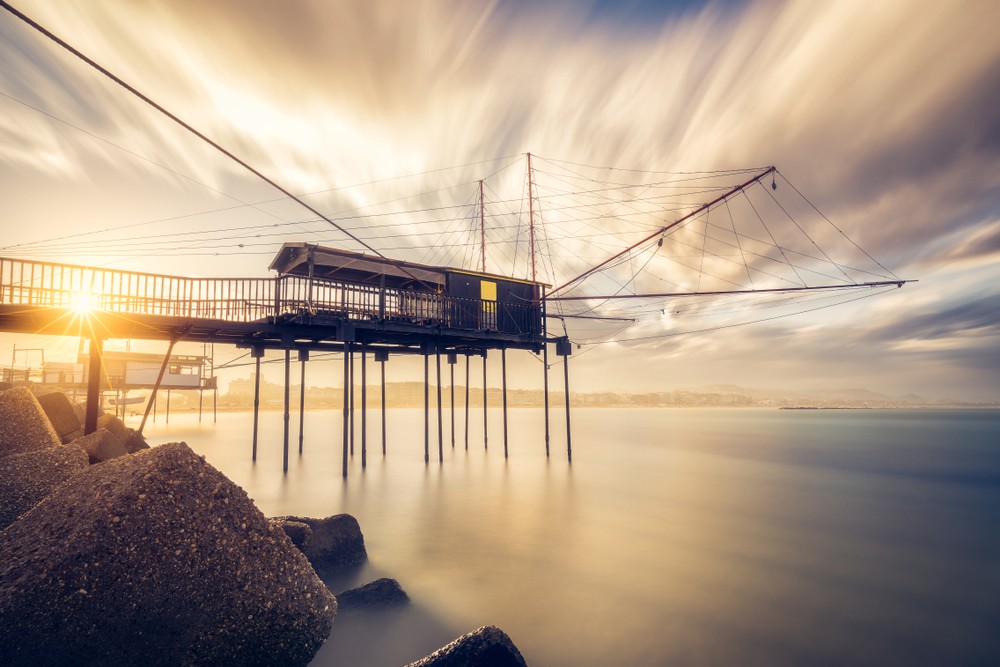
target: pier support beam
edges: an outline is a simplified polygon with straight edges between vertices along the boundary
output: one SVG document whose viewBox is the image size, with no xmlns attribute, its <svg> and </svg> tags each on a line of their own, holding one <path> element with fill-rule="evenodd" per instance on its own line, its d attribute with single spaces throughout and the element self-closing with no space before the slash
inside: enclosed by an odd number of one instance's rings
<svg viewBox="0 0 1000 667">
<path fill-rule="evenodd" d="M 284 361 L 284 420 L 283 443 L 283 472 L 287 472 L 288 466 L 289 428 L 290 416 L 290 348 L 286 347 Z"/>
<path fill-rule="evenodd" d="M 484 387 L 483 391 L 484 427 L 484 449 L 488 449 L 488 414 L 487 409 L 488 395 L 487 372 L 487 351 L 483 349 L 483 371 Z"/>
<path fill-rule="evenodd" d="M 264 348 L 257 346 L 251 346 L 251 355 L 255 360 L 254 404 L 253 430 L 252 451 L 252 459 L 255 463 L 257 456 L 258 427 L 259 415 L 260 376 L 260 360 L 264 354 Z"/>
<path fill-rule="evenodd" d="M 368 464 L 368 377 L 365 372 L 366 344 L 361 342 L 361 468 L 363 471 Z"/>
<path fill-rule="evenodd" d="M 436 351 L 436 367 L 437 385 L 436 389 L 437 397 L 437 411 L 438 425 L 439 447 L 439 463 L 443 463 L 443 423 L 442 402 L 441 379 L 441 357 L 439 345 L 435 345 Z"/>
<path fill-rule="evenodd" d="M 508 459 L 508 431 L 507 408 L 507 394 L 506 371 L 506 348 L 501 348 L 502 368 L 502 393 L 503 417 L 504 457 Z"/>
<path fill-rule="evenodd" d="M 429 355 L 426 351 L 424 354 L 424 404 L 425 448 L 425 464 L 429 463 Z"/>
<path fill-rule="evenodd" d="M 544 368 L 543 375 L 544 407 L 545 439 L 545 446 L 546 456 L 548 459 L 550 452 L 550 435 L 549 412 L 549 389 L 548 374 L 549 370 L 548 359 L 547 343 L 543 345 L 543 364 Z"/>
<path fill-rule="evenodd" d="M 348 396 L 349 370 L 349 343 L 345 344 L 344 355 L 343 405 L 343 478 L 346 479 L 348 475 L 348 447 L 349 401 Z"/>
<path fill-rule="evenodd" d="M 103 356 L 103 340 L 96 338 L 90 338 L 87 395 L 85 418 L 85 435 L 97 431 L 97 423 L 100 406 L 100 391 L 104 379 Z M 163 369 L 161 368 L 160 377 L 157 382 L 162 378 Z M 143 425 L 146 421 L 144 416 Z M 153 398 L 155 401 L 155 391 Z M 147 416 L 149 410 L 147 406 Z"/>
<path fill-rule="evenodd" d="M 570 409 L 570 393 L 568 369 L 568 361 L 569 357 L 572 353 L 572 345 L 567 337 L 556 343 L 556 352 L 558 356 L 562 356 L 564 365 L 565 389 L 566 423 L 567 427 L 567 455 L 570 462 L 572 461 L 571 434 Z"/>
<path fill-rule="evenodd" d="M 450 367 L 450 405 L 451 427 L 451 445 L 454 450 L 455 444 L 455 411 L 454 388 L 454 367 L 457 362 L 457 353 L 451 351 L 448 355 L 448 363 Z"/>
<path fill-rule="evenodd" d="M 350 454 L 353 458 L 354 452 L 355 430 L 354 417 L 355 413 L 354 390 L 354 367 L 353 348 L 349 348 L 348 356 L 349 358 L 349 365 L 350 371 L 349 376 L 350 387 L 349 392 L 349 432 Z"/>
<path fill-rule="evenodd" d="M 466 367 L 465 390 L 465 449 L 468 450 L 469 420 L 469 403 L 470 391 L 469 387 L 470 377 L 470 356 L 466 353 Z"/>
<path fill-rule="evenodd" d="M 381 415 L 382 437 L 382 448 L 383 458 L 386 454 L 386 420 L 385 363 L 387 361 L 389 354 L 387 351 L 375 351 L 375 360 L 380 363 L 381 369 Z"/>
<path fill-rule="evenodd" d="M 166 414 L 166 424 L 169 424 L 169 415 L 171 395 L 171 391 L 168 387 L 167 391 Z"/>
<path fill-rule="evenodd" d="M 309 349 L 301 349 L 297 351 L 301 367 L 300 392 L 300 412 L 299 435 L 299 455 L 301 456 L 303 452 L 304 428 L 304 410 L 305 388 L 305 371 L 306 363 L 309 359 Z"/>
</svg>

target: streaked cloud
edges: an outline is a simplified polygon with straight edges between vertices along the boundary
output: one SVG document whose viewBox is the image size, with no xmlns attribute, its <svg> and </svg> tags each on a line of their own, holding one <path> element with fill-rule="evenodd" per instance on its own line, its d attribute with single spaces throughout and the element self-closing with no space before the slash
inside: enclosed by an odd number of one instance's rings
<svg viewBox="0 0 1000 667">
<path fill-rule="evenodd" d="M 647 353 L 675 364 L 680 350 L 725 381 L 738 359 L 766 357 L 779 339 L 789 341 L 773 383 L 800 381 L 816 352 L 851 345 L 840 362 L 843 375 L 862 380 L 867 366 L 875 389 L 890 371 L 912 383 L 913 371 L 902 372 L 894 362 L 921 353 L 928 385 L 963 374 L 968 364 L 933 349 L 936 340 L 952 340 L 951 354 L 996 355 L 995 330 L 985 323 L 996 298 L 1000 175 L 1000 42 L 993 33 L 1000 22 L 1000 5 L 990 2 L 947 3 L 887 1 L 705 3 L 670 8 L 661 14 L 614 12 L 597 3 L 445 2 L 99 2 L 53 3 L 23 0 L 17 6 L 250 162 L 298 191 L 310 192 L 525 152 L 582 163 L 659 170 L 717 169 L 775 164 L 854 240 L 901 275 L 923 279 L 919 289 L 908 287 L 898 296 L 844 307 L 873 317 L 862 324 L 831 311 L 728 332 L 610 348 L 580 358 L 597 373 L 606 358 L 635 371 L 638 384 L 653 383 L 654 375 L 638 369 Z M 6 15 L 0 22 L 1 91 L 246 202 L 272 197 L 237 168 Z M 183 192 L 194 208 L 218 199 L 160 169 L 0 97 L 0 169 L 78 182 L 121 173 L 147 187 Z M 472 166 L 366 190 L 337 191 L 313 198 L 324 210 L 337 211 L 484 177 L 481 166 Z M 979 374 L 971 391 L 1000 393 L 1000 374 Z M 63 222 L 32 227 L 35 237 L 57 236 Z M 100 227 L 136 221 L 117 211 L 104 215 Z M 285 219 L 302 219 L 292 207 L 271 207 Z M 699 371 L 692 366 L 676 382 L 692 385 Z M 523 175 L 511 172 L 503 183 L 515 192 Z M 833 243 L 837 232 L 827 228 L 817 240 Z M 255 272 L 263 259 L 236 260 Z M 444 203 L 459 196 L 449 192 L 432 195 Z M 971 284 L 961 278 L 966 270 L 977 271 Z"/>
</svg>

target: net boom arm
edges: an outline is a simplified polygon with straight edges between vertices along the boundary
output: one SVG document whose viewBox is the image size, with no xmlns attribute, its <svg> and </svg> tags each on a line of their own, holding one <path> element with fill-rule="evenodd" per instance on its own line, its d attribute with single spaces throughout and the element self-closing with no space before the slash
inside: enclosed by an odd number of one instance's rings
<svg viewBox="0 0 1000 667">
<path fill-rule="evenodd" d="M 824 290 L 870 288 L 894 285 L 901 288 L 905 283 L 918 282 L 915 280 L 892 280 L 851 284 L 780 288 L 741 290 L 698 292 L 684 292 L 641 294 L 626 294 L 597 296 L 545 297 L 549 301 L 572 301 L 651 298 L 665 298 L 699 296 L 731 295 L 737 294 L 772 293 L 782 293 L 813 290 Z"/>
<path fill-rule="evenodd" d="M 734 188 L 710 202 L 705 204 L 688 214 L 663 227 L 634 244 L 581 274 L 575 278 L 551 290 L 545 300 L 561 300 L 552 297 L 553 294 L 581 280 L 609 263 L 648 241 L 691 218 L 703 211 L 735 194 L 769 174 L 776 171 L 776 167 L 770 165 L 768 169 L 742 184 Z"/>
</svg>

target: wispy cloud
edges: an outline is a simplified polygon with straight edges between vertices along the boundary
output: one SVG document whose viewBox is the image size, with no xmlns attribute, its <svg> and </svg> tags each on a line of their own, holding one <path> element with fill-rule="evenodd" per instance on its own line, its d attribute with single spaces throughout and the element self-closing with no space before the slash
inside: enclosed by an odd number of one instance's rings
<svg viewBox="0 0 1000 667">
<path fill-rule="evenodd" d="M 314 191 L 527 151 L 582 163 L 662 170 L 716 169 L 775 164 L 852 238 L 901 274 L 985 266 L 1000 249 L 995 219 L 1000 200 L 1000 41 L 994 37 L 1000 6 L 993 2 L 922 3 L 887 1 L 705 3 L 656 17 L 609 14 L 593 3 L 300 1 L 279 3 L 213 2 L 22 2 L 18 6 L 224 145 L 298 191 Z M 0 90 L 212 186 L 259 199 L 267 198 L 236 168 L 6 15 L 0 22 Z M 137 172 L 150 183 L 165 178 L 162 171 L 49 121 L 8 101 L 0 118 L 0 169 L 86 179 L 98 172 Z M 926 285 L 927 311 L 906 313 L 907 303 L 892 301 L 864 336 L 877 353 L 893 356 L 903 333 L 925 341 L 978 326 L 996 305 L 992 287 L 959 298 Z M 352 190 L 315 198 L 331 212 L 484 177 L 480 166 L 380 186 L 377 192 Z M 830 329 L 798 336 L 819 347 L 844 340 L 842 324 L 827 320 Z M 770 344 L 742 333 L 724 338 L 752 357 Z M 727 353 L 690 349 L 707 363 Z M 518 193 L 522 175 L 511 171 L 505 184 Z M 32 231 L 55 236 L 61 222 Z M 993 376 L 979 386 L 1000 389 L 1000 378 Z M 818 238 L 833 243 L 837 232 L 826 229 Z"/>
</svg>

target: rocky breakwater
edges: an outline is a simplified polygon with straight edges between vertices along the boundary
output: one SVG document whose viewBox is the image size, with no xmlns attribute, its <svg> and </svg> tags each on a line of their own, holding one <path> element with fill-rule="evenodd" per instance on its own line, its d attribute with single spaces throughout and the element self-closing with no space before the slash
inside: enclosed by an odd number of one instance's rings
<svg viewBox="0 0 1000 667">
<path fill-rule="evenodd" d="M 172 443 L 100 463 L 75 475 L 0 534 L 0 655 L 5 665 L 306 665 L 330 633 L 337 602 L 284 532 L 274 527 L 241 489 L 182 443 Z"/>
<path fill-rule="evenodd" d="M 518 650 L 507 634 L 495 626 L 485 626 L 461 637 L 430 655 L 406 667 L 526 667 L 526 663 Z"/>
</svg>

